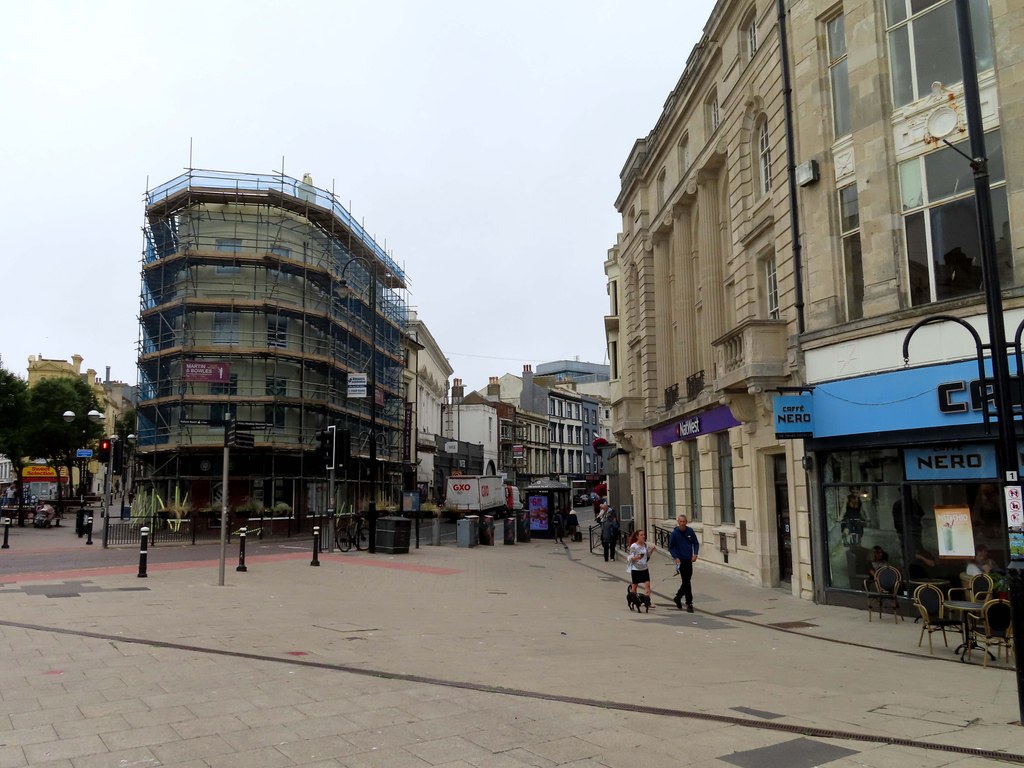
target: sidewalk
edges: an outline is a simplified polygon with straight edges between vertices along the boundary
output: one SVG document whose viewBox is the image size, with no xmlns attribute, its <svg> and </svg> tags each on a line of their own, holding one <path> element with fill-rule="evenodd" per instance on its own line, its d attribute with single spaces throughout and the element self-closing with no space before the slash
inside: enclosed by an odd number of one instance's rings
<svg viewBox="0 0 1024 768">
<path fill-rule="evenodd" d="M 230 558 L 225 587 L 217 587 L 217 559 L 165 565 L 151 552 L 148 579 L 137 579 L 132 568 L 101 570 L 71 579 L 28 577 L 0 588 L 0 648 L 7 663 L 0 670 L 0 692 L 11 713 L 9 726 L 0 718 L 0 766 L 44 765 L 315 766 L 680 766 L 763 765 L 980 766 L 1006 764 L 968 753 L 972 750 L 1023 752 L 1013 671 L 956 663 L 940 643 L 933 658 L 917 650 L 918 626 L 866 620 L 865 612 L 802 602 L 779 590 L 761 589 L 698 565 L 694 579 L 697 614 L 680 613 L 669 603 L 676 585 L 668 562 L 654 561 L 656 610 L 640 615 L 626 610 L 624 563 L 605 563 L 582 543 L 563 547 L 550 541 L 469 549 L 425 546 L 406 555 L 320 554 L 321 567 L 312 567 L 308 542 L 294 539 L 251 546 L 246 573 L 236 573 Z M 810 626 L 786 631 L 771 626 L 795 622 Z"/>
</svg>

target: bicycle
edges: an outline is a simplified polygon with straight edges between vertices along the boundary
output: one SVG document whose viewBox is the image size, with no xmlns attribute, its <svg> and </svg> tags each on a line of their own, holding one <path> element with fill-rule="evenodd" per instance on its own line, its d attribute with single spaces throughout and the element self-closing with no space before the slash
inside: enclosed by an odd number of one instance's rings
<svg viewBox="0 0 1024 768">
<path fill-rule="evenodd" d="M 338 549 L 343 552 L 348 552 L 354 543 L 357 550 L 362 551 L 368 549 L 368 533 L 364 525 L 364 520 L 361 513 L 344 513 L 338 515 L 335 520 L 335 543 Z"/>
</svg>

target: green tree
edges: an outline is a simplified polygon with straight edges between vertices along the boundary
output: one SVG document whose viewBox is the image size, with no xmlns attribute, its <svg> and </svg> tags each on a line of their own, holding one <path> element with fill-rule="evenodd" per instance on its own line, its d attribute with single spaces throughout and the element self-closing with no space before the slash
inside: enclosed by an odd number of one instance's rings
<svg viewBox="0 0 1024 768">
<path fill-rule="evenodd" d="M 28 420 L 29 391 L 26 382 L 6 369 L 0 368 L 0 452 L 11 460 L 19 504 L 22 497 L 22 470 L 26 454 L 26 427 Z"/>
<path fill-rule="evenodd" d="M 72 469 L 75 463 L 77 449 L 90 446 L 104 434 L 104 426 L 90 421 L 87 414 L 92 410 L 98 410 L 98 404 L 92 389 L 80 378 L 62 377 L 43 380 L 29 388 L 29 423 L 27 427 L 27 446 L 31 455 L 47 460 L 51 466 L 66 468 L 68 477 L 72 477 Z M 76 415 L 71 422 L 65 422 L 63 414 L 70 411 Z M 58 483 L 58 502 L 60 503 L 60 483 Z"/>
</svg>

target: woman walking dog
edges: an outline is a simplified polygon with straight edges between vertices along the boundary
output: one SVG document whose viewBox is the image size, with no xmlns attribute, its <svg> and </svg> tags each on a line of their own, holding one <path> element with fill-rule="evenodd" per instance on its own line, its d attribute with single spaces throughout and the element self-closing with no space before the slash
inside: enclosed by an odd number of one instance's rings
<svg viewBox="0 0 1024 768">
<path fill-rule="evenodd" d="M 632 582 L 627 591 L 627 603 L 632 611 L 635 604 L 639 613 L 640 603 L 649 611 L 652 606 L 651 599 L 651 581 L 649 571 L 649 557 L 656 550 L 655 546 L 646 544 L 646 533 L 643 529 L 630 534 L 627 559 Z M 644 594 L 640 595 L 638 589 L 640 584 L 644 585 Z"/>
</svg>

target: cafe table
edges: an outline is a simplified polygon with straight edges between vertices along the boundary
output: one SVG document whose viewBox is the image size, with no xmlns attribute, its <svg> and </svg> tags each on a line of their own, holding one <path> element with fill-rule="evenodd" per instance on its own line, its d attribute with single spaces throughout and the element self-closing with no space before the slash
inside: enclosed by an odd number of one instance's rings
<svg viewBox="0 0 1024 768">
<path fill-rule="evenodd" d="M 953 652 L 959 654 L 962 662 L 965 661 L 965 657 L 969 649 L 977 649 L 982 650 L 982 647 L 975 642 L 973 636 L 969 633 L 968 617 L 971 612 L 980 612 L 984 604 L 983 602 L 964 600 L 946 600 L 943 605 L 948 609 L 960 611 L 962 624 L 963 642 Z"/>
</svg>

